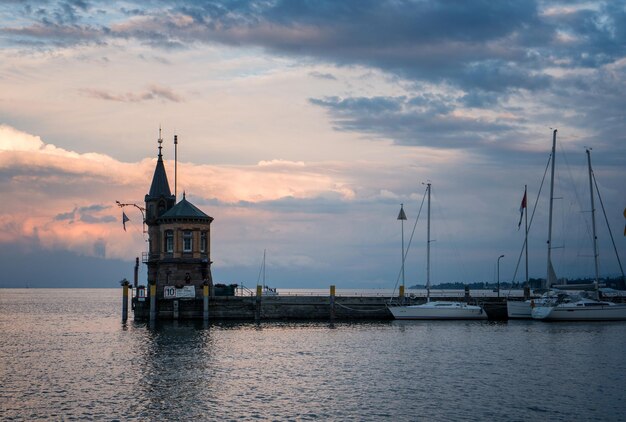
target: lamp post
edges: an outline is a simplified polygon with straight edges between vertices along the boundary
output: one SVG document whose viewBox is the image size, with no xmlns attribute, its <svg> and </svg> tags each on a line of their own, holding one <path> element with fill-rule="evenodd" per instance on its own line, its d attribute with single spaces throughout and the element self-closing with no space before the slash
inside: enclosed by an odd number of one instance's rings
<svg viewBox="0 0 626 422">
<path fill-rule="evenodd" d="M 403 223 L 407 218 L 403 208 L 403 204 L 401 204 L 401 208 L 397 218 L 397 220 L 401 220 L 402 239 L 402 284 L 400 290 L 401 290 L 400 295 L 402 301 L 404 297 L 405 283 L 405 263 L 404 240 L 404 236 Z"/>
<path fill-rule="evenodd" d="M 500 272 L 499 267 L 500 269 L 500 265 L 499 263 L 501 258 L 502 258 L 506 255 L 500 255 L 497 260 L 497 296 L 499 299 L 500 295 L 500 275 L 499 277 Z"/>
</svg>

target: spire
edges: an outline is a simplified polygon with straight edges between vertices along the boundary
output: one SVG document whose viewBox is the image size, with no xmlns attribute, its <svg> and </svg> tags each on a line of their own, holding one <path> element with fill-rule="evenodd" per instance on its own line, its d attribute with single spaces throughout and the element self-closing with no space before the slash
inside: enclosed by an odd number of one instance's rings
<svg viewBox="0 0 626 422">
<path fill-rule="evenodd" d="M 161 136 L 161 127 L 159 127 L 158 150 L 158 158 L 148 196 L 149 197 L 155 198 L 163 196 L 168 197 L 172 196 L 168 181 L 167 176 L 164 165 L 162 153 L 162 146 L 163 140 Z"/>
</svg>

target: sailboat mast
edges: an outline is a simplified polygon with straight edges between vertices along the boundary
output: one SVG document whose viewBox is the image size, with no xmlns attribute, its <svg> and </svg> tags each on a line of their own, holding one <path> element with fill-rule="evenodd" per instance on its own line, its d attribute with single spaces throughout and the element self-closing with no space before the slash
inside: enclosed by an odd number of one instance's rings
<svg viewBox="0 0 626 422">
<path fill-rule="evenodd" d="M 554 129 L 553 134 L 553 139 L 551 155 L 551 176 L 550 191 L 549 214 L 548 235 L 548 239 L 547 243 L 548 247 L 547 262 L 547 278 L 546 280 L 547 288 L 550 288 L 551 282 L 556 280 L 552 280 L 554 272 L 551 261 L 551 244 L 552 230 L 553 210 L 554 188 L 555 165 L 555 161 L 556 139 L 557 129 Z"/>
<path fill-rule="evenodd" d="M 525 225 L 525 282 L 526 282 L 524 286 L 529 287 L 528 264 L 528 213 L 527 202 L 526 205 L 526 209 L 524 209 Z M 525 185 L 525 190 L 524 197 L 526 201 L 527 195 L 527 185 Z"/>
<path fill-rule="evenodd" d="M 427 285 L 426 283 L 427 291 L 427 301 L 430 302 L 430 227 L 431 205 L 431 183 L 427 183 L 428 200 L 427 205 Z"/>
<path fill-rule="evenodd" d="M 597 244 L 596 226 L 595 217 L 595 207 L 594 198 L 593 181 L 592 183 L 593 175 L 593 171 L 591 166 L 590 151 L 589 147 L 586 151 L 588 164 L 588 168 L 590 189 L 591 212 L 592 224 L 593 245 L 594 259 L 594 264 L 595 276 L 594 285 L 596 292 L 598 291 L 599 283 L 598 255 Z"/>
<path fill-rule="evenodd" d="M 263 261 L 262 270 L 262 276 L 263 286 L 263 290 L 265 290 L 265 277 L 266 259 L 266 249 L 264 249 Z"/>
</svg>

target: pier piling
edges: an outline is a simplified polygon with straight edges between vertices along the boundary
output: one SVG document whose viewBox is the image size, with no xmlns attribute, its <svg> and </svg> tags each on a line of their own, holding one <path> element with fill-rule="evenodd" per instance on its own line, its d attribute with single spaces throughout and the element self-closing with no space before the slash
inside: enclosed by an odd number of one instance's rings
<svg viewBox="0 0 626 422">
<path fill-rule="evenodd" d="M 261 303 L 262 291 L 262 287 L 261 285 L 257 285 L 256 294 L 256 302 L 255 317 L 255 321 L 259 323 L 261 316 Z"/>
<path fill-rule="evenodd" d="M 128 317 L 128 299 L 129 283 L 125 280 L 122 286 L 123 288 L 122 314 L 122 322 L 124 323 L 127 321 Z"/>
<path fill-rule="evenodd" d="M 331 285 L 330 288 L 330 299 L 329 297 L 330 305 L 330 320 L 332 323 L 335 319 L 335 285 Z"/>
<path fill-rule="evenodd" d="M 137 289 L 138 285 L 138 281 L 139 263 L 139 259 L 137 256 L 136 258 L 134 270 L 134 279 L 133 284 L 135 289 Z"/>
<path fill-rule="evenodd" d="M 209 288 L 208 284 L 205 283 L 203 286 L 203 321 L 208 322 L 209 320 Z"/>
<path fill-rule="evenodd" d="M 150 322 L 154 322 L 156 318 L 156 284 L 150 284 Z"/>
<path fill-rule="evenodd" d="M 400 285 L 399 288 L 399 298 L 400 304 L 404 304 L 405 294 L 405 287 L 404 285 Z"/>
</svg>

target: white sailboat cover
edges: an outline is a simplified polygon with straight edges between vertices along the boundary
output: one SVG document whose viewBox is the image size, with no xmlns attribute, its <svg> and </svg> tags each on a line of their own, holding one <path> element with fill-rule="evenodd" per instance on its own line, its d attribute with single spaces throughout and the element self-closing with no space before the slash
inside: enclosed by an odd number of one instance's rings
<svg viewBox="0 0 626 422">
<path fill-rule="evenodd" d="M 551 260 L 548 260 L 547 284 L 546 288 L 550 288 L 552 286 L 557 284 L 557 277 L 552 264 Z"/>
</svg>

